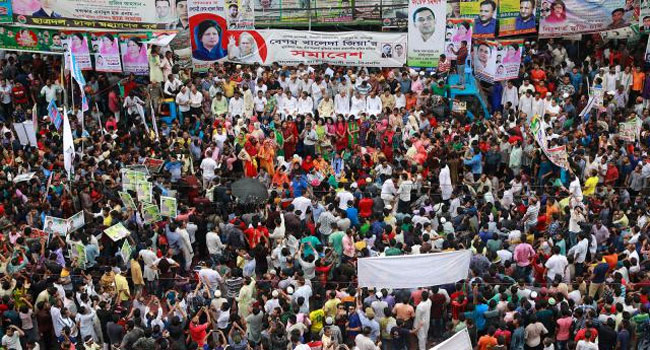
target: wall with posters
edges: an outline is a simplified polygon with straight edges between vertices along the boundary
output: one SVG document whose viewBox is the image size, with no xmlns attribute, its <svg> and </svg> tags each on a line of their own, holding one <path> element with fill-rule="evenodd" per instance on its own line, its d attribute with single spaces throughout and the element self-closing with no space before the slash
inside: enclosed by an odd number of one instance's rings
<svg viewBox="0 0 650 350">
<path fill-rule="evenodd" d="M 536 5 L 539 0 L 500 0 L 499 3 L 498 14 L 499 36 L 509 36 L 536 33 L 537 31 L 536 14 Z"/>
<path fill-rule="evenodd" d="M 147 29 L 164 28 L 176 18 L 174 12 L 174 0 L 163 1 L 149 0 L 12 0 L 12 8 L 14 21 L 23 24 L 87 28 L 124 29 Z"/>
<path fill-rule="evenodd" d="M 409 4 L 408 47 L 407 61 L 409 66 L 426 67 L 436 67 L 439 57 L 444 52 L 444 42 L 446 26 L 446 0 L 411 0 Z"/>
<path fill-rule="evenodd" d="M 488 82 L 502 81 L 517 78 L 519 74 L 519 70 L 521 62 L 523 39 L 515 40 L 485 41 L 477 41 L 474 47 L 474 54 L 473 63 L 475 76 L 479 79 Z"/>
<path fill-rule="evenodd" d="M 626 0 L 566 0 L 562 1 L 554 0 L 541 0 L 540 9 L 540 16 L 539 33 L 540 37 L 555 37 L 567 34 L 581 34 L 621 28 L 631 24 L 625 19 L 625 12 L 624 8 Z"/>
</svg>

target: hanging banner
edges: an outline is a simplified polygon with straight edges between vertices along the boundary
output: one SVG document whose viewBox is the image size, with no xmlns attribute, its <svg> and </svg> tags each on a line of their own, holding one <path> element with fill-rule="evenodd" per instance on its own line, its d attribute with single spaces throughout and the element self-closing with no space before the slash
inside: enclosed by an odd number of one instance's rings
<svg viewBox="0 0 650 350">
<path fill-rule="evenodd" d="M 639 30 L 642 32 L 650 32 L 650 1 L 648 0 L 643 0 L 640 4 L 639 26 Z"/>
<path fill-rule="evenodd" d="M 151 0 L 129 1 L 99 0 L 12 0 L 12 9 L 14 21 L 24 25 L 30 25 L 105 29 L 112 30 L 145 29 L 163 28 L 174 17 L 171 4 L 174 0 Z M 166 18 L 159 18 L 157 13 L 166 13 Z M 165 12 L 165 8 L 170 10 Z"/>
<path fill-rule="evenodd" d="M 499 0 L 498 11 L 499 36 L 509 36 L 525 34 L 536 33 L 537 29 L 535 11 L 536 0 Z"/>
<path fill-rule="evenodd" d="M 119 39 L 124 73 L 133 73 L 137 75 L 149 75 L 149 69 L 146 39 L 149 39 L 144 32 L 143 34 L 120 34 Z"/>
<path fill-rule="evenodd" d="M 91 51 L 94 55 L 95 61 L 95 70 L 101 72 L 108 72 L 121 73 L 122 71 L 118 39 L 116 35 L 109 33 L 91 33 L 91 39 L 92 47 Z"/>
<path fill-rule="evenodd" d="M 468 50 L 472 47 L 472 42 L 473 20 L 469 19 L 451 18 L 447 20 L 447 27 L 445 45 L 445 50 L 444 54 L 446 55 L 447 59 L 454 60 L 456 59 L 455 51 L 459 49 L 462 41 L 466 41 Z"/>
<path fill-rule="evenodd" d="M 247 64 L 258 63 L 266 65 L 276 62 L 281 65 L 297 65 L 301 63 L 308 65 L 327 63 L 334 65 L 353 66 L 388 67 L 402 67 L 406 62 L 406 47 L 407 37 L 406 33 L 383 33 L 358 31 L 354 32 L 338 32 L 340 33 L 288 30 L 261 30 L 257 31 L 228 32 L 228 61 Z"/>
<path fill-rule="evenodd" d="M 57 53 L 64 52 L 63 43 L 67 36 L 59 30 L 21 27 L 15 26 L 4 26 L 0 28 L 0 49 L 50 53 L 52 52 Z"/>
<path fill-rule="evenodd" d="M 381 10 L 379 5 L 376 0 L 354 0 L 354 20 L 377 21 L 381 20 Z"/>
<path fill-rule="evenodd" d="M 76 59 L 76 63 L 79 69 L 84 70 L 93 70 L 92 64 L 90 58 L 90 53 L 88 44 L 88 40 L 85 34 L 78 32 L 74 32 L 69 35 L 64 43 L 64 50 L 66 58 L 66 68 L 70 69 L 70 58 L 68 52 L 72 52 Z"/>
<path fill-rule="evenodd" d="M 510 79 L 516 79 L 519 75 L 519 70 L 521 62 L 523 39 L 515 40 L 487 41 L 479 41 L 474 47 L 474 57 L 473 61 L 475 74 L 478 79 L 488 82 L 502 81 Z"/>
<path fill-rule="evenodd" d="M 497 6 L 495 0 L 481 0 L 477 1 L 472 1 L 460 2 L 460 9 L 461 17 L 466 18 L 474 18 L 474 27 L 473 34 L 474 38 L 494 38 L 495 36 L 497 19 Z"/>
<path fill-rule="evenodd" d="M 461 13 L 460 5 L 460 1 L 458 0 L 447 0 L 447 9 L 446 13 L 448 19 L 453 18 L 459 18 L 463 17 Z"/>
<path fill-rule="evenodd" d="M 188 1 L 186 0 L 176 0 L 176 9 L 177 21 L 173 24 L 167 27 L 169 29 L 173 29 L 177 31 L 176 35 L 169 44 L 169 47 L 173 50 L 175 63 L 180 68 L 187 68 L 191 67 L 192 61 L 191 56 L 190 37 Z"/>
<path fill-rule="evenodd" d="M 407 61 L 409 66 L 424 67 L 433 67 L 437 66 L 439 57 L 444 51 L 444 43 L 446 23 L 446 0 L 409 0 L 408 48 Z"/>
<path fill-rule="evenodd" d="M 254 24 L 254 13 L 252 0 L 227 0 L 226 7 L 227 12 L 226 13 L 227 28 L 230 30 L 250 30 L 255 29 Z"/>
<path fill-rule="evenodd" d="M 626 0 L 566 0 L 562 1 L 554 0 L 541 0 L 540 13 L 539 35 L 544 38 L 553 37 L 560 37 L 567 34 L 575 34 L 592 33 L 601 31 L 621 28 L 631 24 L 625 20 L 625 13 L 624 6 Z"/>
<path fill-rule="evenodd" d="M 382 0 L 382 28 L 406 28 L 408 24 L 408 8 L 403 0 Z"/>
<path fill-rule="evenodd" d="M 191 37 L 191 41 L 192 59 L 194 67 L 197 71 L 206 71 L 214 62 L 226 59 L 226 49 L 224 45 L 224 38 L 226 34 L 226 19 L 223 17 L 225 12 L 223 0 L 189 0 L 189 18 Z M 233 16 L 229 12 L 228 16 Z"/>
<path fill-rule="evenodd" d="M 12 0 L 0 0 L 0 23 L 12 23 L 13 21 Z"/>
</svg>

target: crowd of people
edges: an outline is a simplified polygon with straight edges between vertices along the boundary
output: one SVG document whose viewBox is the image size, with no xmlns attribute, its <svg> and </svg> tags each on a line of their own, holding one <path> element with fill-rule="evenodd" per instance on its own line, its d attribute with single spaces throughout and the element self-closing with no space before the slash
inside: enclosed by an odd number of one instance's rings
<svg viewBox="0 0 650 350">
<path fill-rule="evenodd" d="M 3 349 L 97 349 L 368 350 L 424 350 L 466 328 L 477 350 L 613 350 L 650 349 L 650 280 L 648 273 L 650 206 L 650 79 L 641 49 L 593 36 L 580 42 L 560 41 L 525 42 L 520 78 L 483 87 L 491 114 L 463 115 L 449 112 L 447 75 L 457 66 L 443 60 L 436 71 L 328 66 L 271 66 L 216 64 L 205 74 L 177 67 L 172 53 L 154 47 L 149 55 L 150 76 L 120 76 L 87 70 L 85 90 L 91 110 L 81 113 L 79 96 L 68 76 L 60 77 L 61 57 L 4 51 L 0 66 L 0 150 L 0 225 L 2 232 L 0 267 L 0 336 Z M 404 289 L 358 289 L 356 261 L 365 257 L 424 254 L 467 249 L 473 253 L 468 278 L 451 285 Z M 139 193 L 130 191 L 136 207 L 122 201 L 123 171 L 145 164 L 145 158 L 162 161 L 161 167 L 148 167 L 155 205 L 163 195 L 178 198 L 178 215 L 147 223 Z M 63 130 L 48 115 L 49 102 L 67 106 L 76 152 L 69 175 L 64 167 Z M 547 157 L 529 130 L 535 115 L 551 146 L 566 146 L 568 166 Z M 241 178 L 255 178 L 269 190 L 254 201 L 242 201 L 230 187 Z M 45 217 L 67 219 L 83 211 L 85 225 L 62 236 L 45 228 Z M 14 126 L 35 116 L 36 148 L 22 143 Z M 131 232 L 115 242 L 103 230 L 120 223 Z M 603 91 L 602 98 L 583 113 L 594 90 Z M 125 239 L 133 249 L 122 250 Z M 621 132 L 631 124 L 633 132 Z"/>
</svg>

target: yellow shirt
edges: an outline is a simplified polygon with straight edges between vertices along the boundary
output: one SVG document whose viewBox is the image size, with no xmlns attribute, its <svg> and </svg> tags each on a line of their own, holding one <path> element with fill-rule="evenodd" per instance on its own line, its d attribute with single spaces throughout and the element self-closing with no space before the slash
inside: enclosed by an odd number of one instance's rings
<svg viewBox="0 0 650 350">
<path fill-rule="evenodd" d="M 595 193 L 596 185 L 597 185 L 599 180 L 598 176 L 594 176 L 587 179 L 584 186 L 583 193 L 584 196 L 590 196 L 594 194 Z"/>
<path fill-rule="evenodd" d="M 325 319 L 325 314 L 323 310 L 324 309 L 319 309 L 312 311 L 309 315 L 309 316 L 311 323 L 311 331 L 312 333 L 316 333 L 320 332 L 323 328 L 323 324 Z"/>
<path fill-rule="evenodd" d="M 115 276 L 115 280 L 116 290 L 121 301 L 125 301 L 129 300 L 130 296 L 130 293 L 128 283 L 126 278 L 120 274 L 119 274 Z"/>
<path fill-rule="evenodd" d="M 236 82 L 231 80 L 230 82 L 223 82 L 223 86 L 224 96 L 228 98 L 230 98 L 234 96 L 234 92 L 236 87 L 237 87 L 237 83 Z"/>
<path fill-rule="evenodd" d="M 134 286 L 135 285 L 143 285 L 145 284 L 143 278 L 142 270 L 140 265 L 138 261 L 134 259 L 131 259 L 131 273 Z"/>
<path fill-rule="evenodd" d="M 337 298 L 333 298 L 335 299 L 329 299 L 329 300 L 325 302 L 323 309 L 326 315 L 326 317 L 336 317 L 337 311 L 337 307 L 341 302 L 341 300 Z"/>
</svg>

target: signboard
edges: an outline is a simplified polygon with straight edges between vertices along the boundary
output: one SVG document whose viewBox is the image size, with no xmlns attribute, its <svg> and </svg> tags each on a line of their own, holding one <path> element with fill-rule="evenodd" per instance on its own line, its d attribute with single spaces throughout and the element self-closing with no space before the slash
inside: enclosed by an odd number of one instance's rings
<svg viewBox="0 0 650 350">
<path fill-rule="evenodd" d="M 130 235 L 130 231 L 120 222 L 104 230 L 104 232 L 109 238 L 115 242 L 126 237 Z"/>
<path fill-rule="evenodd" d="M 607 30 L 622 28 L 631 25 L 625 18 L 625 14 L 624 5 L 626 0 L 567 0 L 563 1 L 541 0 L 540 9 L 540 16 L 539 33 L 540 37 L 560 37 L 567 34 L 577 34 L 592 33 Z"/>
<path fill-rule="evenodd" d="M 177 216 L 177 209 L 178 207 L 176 198 L 172 197 L 161 196 L 160 199 L 160 215 L 163 216 L 167 217 L 174 218 Z"/>
<path fill-rule="evenodd" d="M 643 0 L 640 4 L 639 26 L 639 30 L 642 32 L 650 32 L 650 0 Z"/>
<path fill-rule="evenodd" d="M 406 28 L 408 24 L 408 5 L 402 0 L 382 0 L 382 28 Z"/>
<path fill-rule="evenodd" d="M 137 208 L 134 201 L 132 197 L 129 193 L 120 191 L 118 191 L 119 196 L 123 203 L 126 208 L 135 209 Z"/>
<path fill-rule="evenodd" d="M 419 67 L 433 67 L 437 66 L 438 60 L 444 49 L 444 42 L 446 23 L 446 0 L 409 0 L 409 7 L 408 44 L 408 65 Z"/>
<path fill-rule="evenodd" d="M 67 219 L 67 221 L 68 233 L 73 232 L 81 228 L 85 225 L 85 220 L 84 213 L 85 212 L 81 211 Z"/>
<path fill-rule="evenodd" d="M 498 11 L 499 36 L 509 36 L 525 34 L 536 33 L 537 29 L 535 12 L 536 8 L 535 5 L 538 0 L 500 0 Z"/>
<path fill-rule="evenodd" d="M 266 65 L 276 62 L 281 65 L 297 65 L 301 63 L 308 65 L 327 63 L 334 65 L 353 66 L 388 67 L 400 67 L 406 63 L 406 33 L 342 32 L 338 33 L 289 30 L 260 30 L 256 31 L 230 32 L 228 36 L 228 60 L 233 62 L 248 63 L 259 63 Z"/>
<path fill-rule="evenodd" d="M 158 222 L 162 220 L 162 216 L 161 215 L 158 207 L 154 204 L 147 204 L 142 207 L 142 214 L 143 220 L 146 224 L 150 224 Z"/>
<path fill-rule="evenodd" d="M 466 41 L 468 50 L 471 48 L 472 41 L 473 21 L 470 19 L 447 19 L 447 24 L 445 45 L 445 49 L 444 53 L 448 59 L 453 60 L 457 59 L 454 51 L 460 49 L 462 41 Z"/>
<path fill-rule="evenodd" d="M 195 69 L 199 71 L 206 71 L 214 62 L 226 59 L 226 47 L 224 41 L 226 34 L 226 29 L 227 21 L 224 17 L 225 13 L 224 0 L 189 0 L 189 21 L 191 37 L 191 51 L 192 61 Z M 230 25 L 240 25 L 232 19 L 227 23 Z M 228 13 L 227 17 L 232 17 L 233 13 Z"/>
<path fill-rule="evenodd" d="M 137 75 L 149 75 L 149 67 L 147 45 L 148 36 L 144 33 L 142 34 L 119 34 L 119 40 L 124 73 L 133 73 Z"/>
<path fill-rule="evenodd" d="M 475 74 L 479 79 L 489 82 L 500 81 L 517 78 L 519 74 L 519 70 L 521 62 L 523 39 L 515 40 L 489 41 L 478 41 L 474 47 L 474 57 L 473 61 Z"/>
<path fill-rule="evenodd" d="M 0 23 L 12 23 L 13 21 L 12 0 L 0 0 Z"/>
<path fill-rule="evenodd" d="M 461 17 L 466 18 L 472 18 L 474 21 L 474 27 L 473 36 L 476 38 L 494 38 L 495 36 L 497 19 L 497 6 L 495 0 L 480 0 L 478 1 L 467 1 L 459 3 Z"/>
<path fill-rule="evenodd" d="M 375 0 L 354 0 L 354 19 L 356 20 L 377 21 L 381 20 L 381 11 L 380 2 Z"/>
<path fill-rule="evenodd" d="M 255 29 L 254 24 L 254 12 L 252 0 L 227 0 L 226 5 L 226 14 L 227 28 L 230 30 L 250 30 Z"/>
<path fill-rule="evenodd" d="M 153 202 L 153 187 L 152 183 L 151 183 L 147 181 L 139 181 L 136 186 L 136 190 L 137 198 L 140 202 L 151 203 Z"/>
<path fill-rule="evenodd" d="M 89 28 L 116 30 L 164 28 L 169 21 L 173 17 L 171 4 L 173 0 L 159 2 L 155 0 L 141 0 L 137 1 L 125 0 L 12 0 L 12 9 L 14 21 L 22 24 L 29 25 Z M 166 14 L 165 18 L 159 18 L 157 14 Z M 169 9 L 166 13 L 163 8 Z"/>
<path fill-rule="evenodd" d="M 122 71 L 118 36 L 112 33 L 95 33 L 91 33 L 91 52 L 93 53 L 95 61 L 95 70 L 101 72 L 108 72 L 121 73 Z"/>
<path fill-rule="evenodd" d="M 53 233 L 64 236 L 66 235 L 68 227 L 67 220 L 65 219 L 50 216 L 46 216 L 44 222 L 43 231 L 49 235 Z"/>
<path fill-rule="evenodd" d="M 638 132 L 638 125 L 635 120 L 626 122 L 619 123 L 619 128 L 618 135 L 619 139 L 629 142 L 635 142 Z"/>
</svg>

